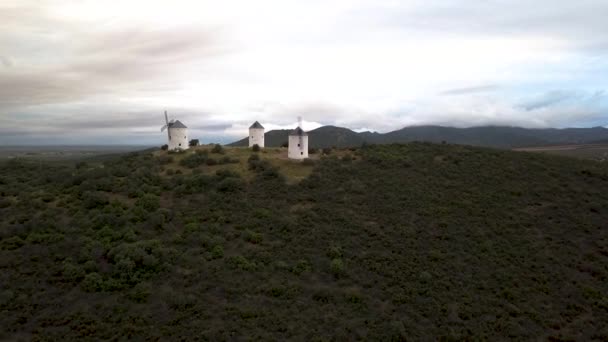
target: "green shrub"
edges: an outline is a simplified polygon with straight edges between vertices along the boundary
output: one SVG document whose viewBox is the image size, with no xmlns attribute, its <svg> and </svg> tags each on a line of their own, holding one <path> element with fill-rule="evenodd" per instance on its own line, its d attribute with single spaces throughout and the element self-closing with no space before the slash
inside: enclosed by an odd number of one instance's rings
<svg viewBox="0 0 608 342">
<path fill-rule="evenodd" d="M 14 250 L 19 248 L 23 246 L 25 243 L 19 236 L 14 236 L 9 238 L 1 240 L 0 245 L 1 249 L 6 250 Z"/>
<path fill-rule="evenodd" d="M 224 154 L 225 152 L 223 147 L 219 144 L 215 144 L 211 151 L 211 153 L 220 154 Z"/>
<path fill-rule="evenodd" d="M 83 193 L 82 198 L 82 202 L 85 208 L 90 209 L 102 207 L 109 203 L 109 201 L 106 195 L 100 192 L 94 191 L 88 191 Z"/>
<path fill-rule="evenodd" d="M 248 230 L 245 233 L 245 240 L 249 242 L 254 244 L 258 244 L 262 242 L 262 234 Z"/>
<path fill-rule="evenodd" d="M 329 248 L 327 252 L 327 256 L 332 259 L 338 259 L 342 257 L 343 256 L 343 252 L 341 247 L 335 246 L 333 246 Z"/>
<path fill-rule="evenodd" d="M 243 183 L 239 178 L 229 177 L 230 178 L 225 178 L 218 182 L 216 186 L 217 191 L 222 192 L 235 192 L 241 189 L 243 184 Z"/>
<path fill-rule="evenodd" d="M 227 164 L 238 163 L 239 161 L 240 160 L 233 158 L 228 157 L 230 156 L 223 156 L 223 157 L 219 159 L 218 164 Z"/>
<path fill-rule="evenodd" d="M 73 264 L 70 259 L 66 259 L 63 263 L 62 272 L 63 277 L 66 281 L 71 282 L 77 282 L 81 280 L 85 275 L 85 271 L 78 265 Z"/>
<path fill-rule="evenodd" d="M 224 254 L 224 250 L 222 246 L 221 245 L 218 245 L 214 246 L 211 252 L 212 258 L 215 259 L 223 258 Z"/>
<path fill-rule="evenodd" d="M 136 285 L 128 292 L 128 298 L 138 303 L 143 303 L 147 302 L 148 299 L 152 292 L 151 286 L 149 284 L 145 283 L 140 283 Z"/>
<path fill-rule="evenodd" d="M 330 266 L 330 270 L 332 274 L 336 277 L 339 277 L 344 275 L 346 270 L 344 263 L 342 260 L 343 259 L 335 258 L 331 261 Z"/>
<path fill-rule="evenodd" d="M 158 196 L 151 194 L 145 194 L 140 198 L 136 201 L 136 205 L 141 207 L 145 210 L 149 212 L 152 212 L 157 210 L 160 206 L 160 199 Z"/>
<path fill-rule="evenodd" d="M 244 257 L 239 255 L 240 256 L 234 256 L 227 258 L 226 262 L 231 268 L 235 269 L 239 269 L 243 270 L 248 271 L 254 270 L 256 267 L 255 263 L 251 262 Z"/>
<path fill-rule="evenodd" d="M 103 277 L 99 274 L 95 272 L 86 275 L 84 279 L 81 284 L 81 285 L 83 289 L 84 290 L 88 292 L 98 292 L 103 290 L 104 286 Z"/>
<path fill-rule="evenodd" d="M 173 163 L 174 159 L 172 156 L 166 155 L 160 155 L 158 158 L 158 160 L 159 164 L 164 165 L 168 164 Z"/>
<path fill-rule="evenodd" d="M 261 149 L 259 145 L 258 144 L 254 144 L 252 147 L 252 151 L 255 152 L 259 152 Z"/>
<path fill-rule="evenodd" d="M 180 162 L 180 165 L 186 167 L 191 168 L 195 168 L 202 165 L 206 164 L 208 159 L 209 159 L 208 154 L 209 153 L 205 150 L 201 151 L 196 151 L 196 153 L 192 153 L 183 158 Z"/>
</svg>

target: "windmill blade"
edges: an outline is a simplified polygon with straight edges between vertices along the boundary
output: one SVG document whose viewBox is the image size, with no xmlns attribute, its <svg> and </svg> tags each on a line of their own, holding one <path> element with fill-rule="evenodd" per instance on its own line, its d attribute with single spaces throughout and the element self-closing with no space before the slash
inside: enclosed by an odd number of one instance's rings
<svg viewBox="0 0 608 342">
<path fill-rule="evenodd" d="M 303 150 L 303 135 L 302 131 L 299 135 L 299 144 L 300 150 Z M 303 132 L 302 123 L 302 117 L 300 116 L 298 116 L 298 126 Z"/>
<path fill-rule="evenodd" d="M 161 127 L 161 132 L 163 132 L 166 128 L 167 130 L 167 125 L 163 125 L 165 126 Z"/>
<path fill-rule="evenodd" d="M 167 115 L 167 111 L 164 112 L 164 113 L 166 124 L 167 126 L 169 123 L 168 117 Z"/>
</svg>

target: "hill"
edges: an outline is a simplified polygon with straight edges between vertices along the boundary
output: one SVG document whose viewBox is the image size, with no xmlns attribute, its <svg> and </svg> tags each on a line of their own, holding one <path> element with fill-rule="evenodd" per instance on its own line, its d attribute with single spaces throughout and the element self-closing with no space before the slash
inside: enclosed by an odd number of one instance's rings
<svg viewBox="0 0 608 342">
<path fill-rule="evenodd" d="M 501 148 L 510 148 L 570 144 L 580 144 L 591 143 L 602 140 L 608 140 L 608 129 L 602 127 L 584 128 L 549 129 L 530 129 L 515 127 L 489 126 L 466 128 L 459 128 L 439 126 L 412 126 L 386 133 L 366 132 L 358 133 L 345 128 L 330 126 L 324 126 L 309 132 L 310 138 L 309 142 L 311 147 L 317 148 L 330 147 L 357 147 L 364 143 L 373 144 L 403 143 L 415 141 L 438 142 Z M 287 141 L 288 129 L 279 131 L 269 131 L 266 135 L 266 145 L 270 147 L 278 147 Z M 242 139 L 228 146 L 248 146 L 248 139 Z"/>
<path fill-rule="evenodd" d="M 118 339 L 141 340 L 468 340 L 604 340 L 608 339 L 608 164 L 548 155 L 441 144 L 415 143 L 403 145 L 383 145 L 336 151 L 314 161 L 295 163 L 284 159 L 285 149 L 268 149 L 258 155 L 245 148 L 203 148 L 175 155 L 160 151 L 134 153 L 115 158 L 75 163 L 34 162 L 17 158 L 0 164 L 0 324 L 0 340 L 105 340 Z"/>
<path fill-rule="evenodd" d="M 339 148 L 360 146 L 367 140 L 365 136 L 348 129 L 334 126 L 324 126 L 308 132 L 309 138 L 309 147 L 314 148 L 335 147 Z M 265 145 L 268 147 L 279 147 L 287 143 L 290 130 L 273 130 L 265 133 Z M 248 138 L 244 138 L 227 146 L 240 147 L 249 146 Z"/>
</svg>

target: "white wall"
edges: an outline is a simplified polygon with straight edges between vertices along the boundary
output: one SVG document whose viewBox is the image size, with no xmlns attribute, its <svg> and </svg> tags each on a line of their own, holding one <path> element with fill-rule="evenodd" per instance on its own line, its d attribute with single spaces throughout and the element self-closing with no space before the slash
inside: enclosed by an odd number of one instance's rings
<svg viewBox="0 0 608 342">
<path fill-rule="evenodd" d="M 171 138 L 168 142 L 168 150 L 175 150 L 180 149 L 185 150 L 189 148 L 189 142 L 187 128 L 169 128 L 169 134 Z"/>
<path fill-rule="evenodd" d="M 288 158 L 293 159 L 303 159 L 308 158 L 308 136 L 291 136 L 290 134 L 288 142 Z M 300 147 L 300 139 L 301 137 L 302 143 Z"/>
<path fill-rule="evenodd" d="M 250 128 L 249 131 L 249 147 L 253 147 L 256 143 L 259 147 L 263 148 L 264 146 L 264 129 L 262 128 Z"/>
</svg>

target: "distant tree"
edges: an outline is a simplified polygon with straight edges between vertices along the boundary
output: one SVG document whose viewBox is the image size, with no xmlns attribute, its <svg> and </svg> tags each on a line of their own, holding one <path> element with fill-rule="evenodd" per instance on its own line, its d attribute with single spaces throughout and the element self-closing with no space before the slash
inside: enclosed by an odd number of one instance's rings
<svg viewBox="0 0 608 342">
<path fill-rule="evenodd" d="M 260 146 L 258 144 L 254 144 L 252 147 L 253 152 L 259 152 L 260 150 Z"/>
<path fill-rule="evenodd" d="M 316 154 L 318 151 L 316 148 L 309 148 L 309 154 Z"/>
<path fill-rule="evenodd" d="M 192 139 L 191 141 L 190 139 L 189 146 L 191 146 L 192 147 L 200 145 L 199 144 L 199 139 Z"/>
<path fill-rule="evenodd" d="M 323 154 L 327 155 L 331 154 L 332 150 L 332 148 L 326 147 L 328 148 L 323 148 L 322 151 Z"/>
<path fill-rule="evenodd" d="M 223 147 L 219 144 L 215 144 L 211 151 L 211 153 L 222 154 L 226 153 L 225 152 Z"/>
<path fill-rule="evenodd" d="M 285 142 L 281 144 L 281 147 L 288 147 L 288 142 Z"/>
<path fill-rule="evenodd" d="M 169 145 L 165 144 L 161 146 L 161 150 L 168 150 L 168 146 Z"/>
</svg>

